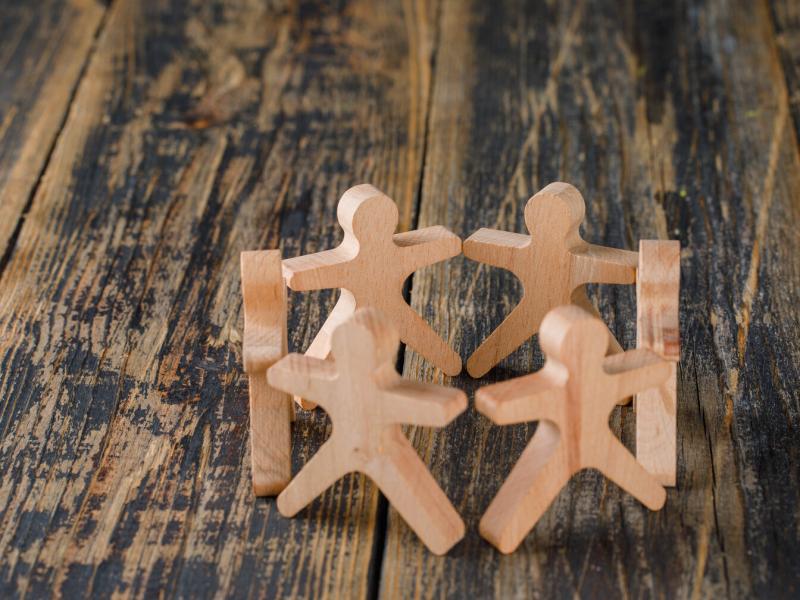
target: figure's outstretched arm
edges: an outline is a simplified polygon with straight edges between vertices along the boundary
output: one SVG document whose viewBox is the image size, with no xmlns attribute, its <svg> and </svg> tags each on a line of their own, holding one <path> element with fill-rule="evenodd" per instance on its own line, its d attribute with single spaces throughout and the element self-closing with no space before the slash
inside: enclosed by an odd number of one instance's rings
<svg viewBox="0 0 800 600">
<path fill-rule="evenodd" d="M 277 508 L 283 516 L 292 517 L 309 504 L 344 475 L 336 458 L 333 442 L 329 439 L 306 464 L 277 498 Z"/>
<path fill-rule="evenodd" d="M 461 254 L 462 243 L 460 238 L 443 226 L 433 226 L 425 228 L 393 235 L 393 242 L 401 248 L 403 263 L 406 272 L 410 274 L 422 267 L 436 263 Z"/>
<path fill-rule="evenodd" d="M 434 554 L 440 555 L 444 554 L 465 535 L 465 525 L 448 498 L 439 486 L 401 431 L 397 428 L 387 446 L 387 451 L 377 460 L 370 461 L 366 474 L 372 479 L 411 528 Z"/>
<path fill-rule="evenodd" d="M 492 368 L 515 350 L 538 331 L 543 316 L 527 306 L 524 296 L 522 302 L 516 306 L 501 324 L 484 340 L 467 361 L 467 370 L 472 377 L 477 378 L 483 376 Z"/>
<path fill-rule="evenodd" d="M 294 353 L 286 356 L 270 368 L 267 373 L 269 384 L 274 387 L 285 392 L 308 399 L 325 407 L 329 389 L 331 385 L 337 378 L 336 364 L 324 360 L 311 358 Z"/>
<path fill-rule="evenodd" d="M 638 262 L 638 253 L 630 251 L 587 244 L 577 249 L 572 251 L 572 286 L 576 287 L 588 283 L 625 284 L 634 284 Z"/>
<path fill-rule="evenodd" d="M 353 254 L 341 246 L 334 249 L 283 260 L 282 264 L 283 274 L 289 288 L 296 291 L 304 291 L 346 287 L 348 271 L 348 262 L 353 258 Z"/>
<path fill-rule="evenodd" d="M 392 319 L 398 330 L 401 340 L 446 374 L 450 376 L 456 376 L 461 370 L 461 360 L 459 356 L 431 327 L 413 308 L 412 308 L 401 299 L 392 306 L 390 311 Z"/>
<path fill-rule="evenodd" d="M 664 488 L 635 458 L 613 435 L 609 429 L 610 445 L 604 463 L 596 467 L 624 490 L 636 498 L 651 510 L 658 510 L 663 507 L 666 499 L 666 492 Z"/>
<path fill-rule="evenodd" d="M 561 446 L 557 427 L 547 422 L 542 422 L 501 488 L 480 520 L 479 529 L 481 535 L 501 552 L 507 554 L 515 550 L 545 512 L 572 475 L 564 450 Z"/>
<path fill-rule="evenodd" d="M 463 391 L 456 388 L 402 379 L 399 382 L 384 391 L 382 415 L 386 423 L 408 424 L 429 427 L 444 427 L 467 408 L 467 398 Z"/>
<path fill-rule="evenodd" d="M 566 381 L 558 381 L 546 371 L 546 367 L 542 371 L 503 382 L 482 387 L 475 394 L 475 405 L 477 410 L 499 425 L 509 425 L 526 422 L 544 420 L 558 422 L 563 412 L 566 400 L 563 385 Z"/>
<path fill-rule="evenodd" d="M 662 358 L 655 353 L 645 349 L 637 349 L 606 357 L 603 363 L 603 367 L 606 373 L 612 377 L 617 389 L 617 398 L 623 398 L 651 388 L 657 387 L 670 376 L 673 363 Z"/>
<path fill-rule="evenodd" d="M 511 232 L 481 228 L 463 242 L 463 253 L 469 259 L 496 267 L 511 270 L 514 262 L 521 251 L 529 246 L 531 242 L 530 236 Z"/>
</svg>

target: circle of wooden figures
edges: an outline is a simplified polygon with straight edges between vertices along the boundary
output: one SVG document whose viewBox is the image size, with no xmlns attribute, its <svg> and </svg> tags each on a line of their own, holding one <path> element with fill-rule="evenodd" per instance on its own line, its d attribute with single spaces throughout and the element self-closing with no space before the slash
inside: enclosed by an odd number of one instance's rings
<svg viewBox="0 0 800 600">
<path fill-rule="evenodd" d="M 343 243 L 333 249 L 281 261 L 279 250 L 242 253 L 242 283 L 245 319 L 243 361 L 250 380 L 251 444 L 254 493 L 276 496 L 279 512 L 292 517 L 346 473 L 365 472 L 432 552 L 443 555 L 465 535 L 463 521 L 401 430 L 403 424 L 444 427 L 467 407 L 466 395 L 457 388 L 404 380 L 392 365 L 401 340 L 449 376 L 461 371 L 461 358 L 402 297 L 403 282 L 416 270 L 462 253 L 461 239 L 440 225 L 397 234 L 398 210 L 392 199 L 367 183 L 346 190 L 336 212 L 344 233 Z M 480 534 L 505 554 L 516 549 L 571 477 L 584 468 L 595 468 L 654 511 L 660 509 L 676 479 L 676 376 L 679 351 L 680 248 L 678 241 L 642 240 L 638 253 L 588 244 L 577 232 L 585 214 L 585 202 L 576 187 L 556 181 L 532 197 L 524 208 L 528 234 L 481 229 L 462 243 L 466 257 L 513 272 L 524 285 L 523 299 L 468 359 L 467 371 L 479 378 L 537 332 L 546 364 L 537 372 L 478 389 L 475 408 L 499 425 L 538 420 L 536 432 L 480 521 Z M 305 354 L 286 354 L 286 286 L 293 290 L 341 289 L 338 302 Z M 637 285 L 637 349 L 624 352 L 584 293 L 587 282 Z M 319 405 L 330 415 L 334 433 L 290 481 L 290 422 L 295 416 L 289 393 L 307 410 Z M 637 424 L 637 453 L 631 454 L 609 428 L 608 419 L 613 407 L 634 395 Z"/>
</svg>

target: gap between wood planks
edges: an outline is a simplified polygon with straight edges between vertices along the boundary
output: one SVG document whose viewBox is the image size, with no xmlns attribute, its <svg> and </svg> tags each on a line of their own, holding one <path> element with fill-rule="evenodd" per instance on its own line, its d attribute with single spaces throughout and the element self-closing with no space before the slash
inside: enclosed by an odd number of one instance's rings
<svg viewBox="0 0 800 600">
<path fill-rule="evenodd" d="M 416 193 L 411 221 L 409 225 L 409 230 L 418 229 L 426 169 L 426 163 L 434 87 L 437 58 L 441 28 L 442 3 L 437 3 L 433 24 L 432 46 L 429 61 L 429 77 L 422 133 L 422 149 L 420 155 Z M 377 600 L 380 596 L 382 568 L 383 567 L 388 527 L 388 501 L 382 492 L 378 491 L 378 500 L 375 523 L 376 527 L 372 553 L 368 567 L 367 598 Z M 396 368 L 402 377 L 405 363 L 406 344 L 401 342 L 399 347 Z M 414 274 L 406 282 L 403 289 L 403 298 L 407 303 L 411 303 Z M 416 49 L 409 38 L 409 55 Z"/>
<path fill-rule="evenodd" d="M 49 167 L 53 153 L 62 135 L 65 125 L 69 118 L 76 95 L 85 75 L 92 58 L 97 50 L 98 41 L 106 26 L 108 16 L 114 0 L 106 0 L 104 3 L 103 12 L 98 25 L 93 33 L 92 40 L 89 50 L 85 55 L 78 74 L 70 91 L 65 110 L 50 144 L 46 151 L 46 156 L 36 177 L 36 181 L 32 187 L 24 204 L 4 252 L 0 258 L 0 282 L 10 260 L 14 253 L 20 233 L 40 187 L 44 176 Z"/>
</svg>

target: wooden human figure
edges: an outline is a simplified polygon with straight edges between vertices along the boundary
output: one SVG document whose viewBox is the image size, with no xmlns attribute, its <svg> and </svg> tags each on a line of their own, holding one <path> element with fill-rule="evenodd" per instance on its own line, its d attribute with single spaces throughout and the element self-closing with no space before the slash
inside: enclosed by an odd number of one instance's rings
<svg viewBox="0 0 800 600">
<path fill-rule="evenodd" d="M 633 284 L 635 280 L 638 253 L 589 244 L 580 237 L 579 228 L 585 216 L 585 204 L 580 192 L 568 183 L 556 182 L 548 185 L 529 200 L 525 208 L 525 221 L 530 235 L 481 228 L 463 243 L 463 254 L 471 259 L 508 270 L 516 275 L 523 285 L 524 293 L 520 302 L 500 325 L 484 340 L 467 361 L 467 370 L 472 377 L 481 377 L 538 331 L 545 314 L 556 306 L 572 303 L 597 314 L 585 292 L 585 283 Z M 622 349 L 608 330 L 609 351 L 618 352 Z"/>
<path fill-rule="evenodd" d="M 337 217 L 345 233 L 342 243 L 336 248 L 283 261 L 284 275 L 291 290 L 302 291 L 341 287 L 341 295 L 331 314 L 306 352 L 307 356 L 324 359 L 330 354 L 332 332 L 359 308 L 371 307 L 378 309 L 390 319 L 399 332 L 400 339 L 448 375 L 457 375 L 461 369 L 461 358 L 436 333 L 424 319 L 407 304 L 402 295 L 405 280 L 416 270 L 457 255 L 461 252 L 461 239 L 441 225 L 395 234 L 398 223 L 398 208 L 391 199 L 372 185 L 362 184 L 348 189 L 339 200 Z M 306 408 L 314 407 L 309 403 L 300 403 Z"/>
<path fill-rule="evenodd" d="M 640 240 L 639 265 L 637 276 L 637 347 L 651 350 L 670 362 L 671 369 L 669 378 L 657 388 L 648 389 L 636 395 L 635 402 L 636 426 L 636 459 L 665 486 L 675 486 L 677 469 L 677 365 L 680 358 L 679 312 L 680 264 L 680 242 L 673 240 Z"/>
<path fill-rule="evenodd" d="M 533 374 L 480 388 L 476 395 L 476 408 L 498 424 L 507 425 L 536 420 L 539 424 L 533 437 L 480 521 L 480 534 L 504 553 L 513 552 L 573 475 L 586 467 L 597 469 L 652 510 L 661 509 L 666 497 L 665 489 L 639 463 L 613 434 L 608 423 L 609 415 L 619 399 L 658 385 L 669 376 L 671 365 L 649 350 L 635 350 L 604 357 L 607 349 L 607 330 L 603 322 L 575 305 L 554 308 L 543 320 L 540 332 L 540 344 L 547 357 L 544 368 Z"/>
<path fill-rule="evenodd" d="M 289 396 L 268 385 L 266 372 L 269 367 L 287 354 L 287 328 L 286 287 L 282 276 L 280 250 L 241 252 L 241 273 L 244 313 L 243 359 L 245 372 L 249 375 L 250 423 L 253 489 L 256 495 L 277 495 L 288 483 L 291 477 L 291 453 L 290 422 L 294 416 L 294 406 Z"/>
<path fill-rule="evenodd" d="M 278 497 L 277 506 L 282 515 L 293 516 L 340 478 L 349 472 L 361 472 L 369 476 L 432 552 L 442 555 L 464 536 L 464 523 L 401 430 L 401 423 L 437 428 L 444 426 L 467 407 L 466 395 L 458 389 L 401 379 L 393 367 L 399 342 L 398 335 L 390 320 L 374 309 L 360 309 L 332 332 L 333 362 L 292 353 L 271 367 L 268 374 L 270 385 L 311 400 L 327 411 L 332 421 L 332 435 Z"/>
</svg>

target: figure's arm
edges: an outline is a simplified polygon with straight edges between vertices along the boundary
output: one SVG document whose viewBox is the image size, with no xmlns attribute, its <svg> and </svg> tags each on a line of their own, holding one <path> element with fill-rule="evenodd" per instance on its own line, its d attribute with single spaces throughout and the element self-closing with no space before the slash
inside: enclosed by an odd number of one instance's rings
<svg viewBox="0 0 800 600">
<path fill-rule="evenodd" d="M 433 264 L 461 254 L 462 243 L 460 238 L 443 226 L 433 226 L 425 228 L 393 235 L 393 242 L 402 249 L 403 266 L 409 274 L 425 266 Z"/>
<path fill-rule="evenodd" d="M 335 364 L 329 361 L 307 357 L 294 353 L 286 356 L 270 368 L 267 373 L 269 384 L 278 389 L 312 401 L 325 407 L 331 384 L 338 378 Z"/>
<path fill-rule="evenodd" d="M 476 393 L 475 400 L 476 409 L 498 425 L 508 425 L 531 421 L 546 420 L 557 423 L 564 409 L 566 399 L 562 381 L 551 373 L 541 371 L 536 373 L 480 388 Z"/>
<path fill-rule="evenodd" d="M 529 246 L 531 239 L 529 235 L 484 228 L 477 231 L 463 242 L 463 254 L 472 260 L 493 266 L 510 270 L 520 251 Z"/>
<path fill-rule="evenodd" d="M 651 388 L 657 387 L 669 377 L 673 363 L 662 358 L 655 353 L 645 349 L 637 349 L 606 357 L 603 363 L 603 367 L 606 373 L 612 377 L 617 389 L 617 398 L 623 398 Z"/>
<path fill-rule="evenodd" d="M 296 291 L 307 291 L 311 290 L 346 287 L 347 264 L 353 257 L 346 249 L 340 246 L 334 249 L 288 259 L 282 261 L 283 274 L 289 288 Z"/>
<path fill-rule="evenodd" d="M 398 383 L 385 390 L 382 402 L 384 419 L 388 423 L 406 424 L 430 427 L 444 427 L 467 408 L 467 396 L 460 390 L 455 388 L 401 379 Z"/>
<path fill-rule="evenodd" d="M 573 260 L 572 271 L 573 277 L 572 286 L 576 287 L 588 283 L 625 284 L 634 284 L 638 262 L 638 253 L 636 252 L 588 244 L 586 244 L 576 249 L 571 251 Z"/>
</svg>

